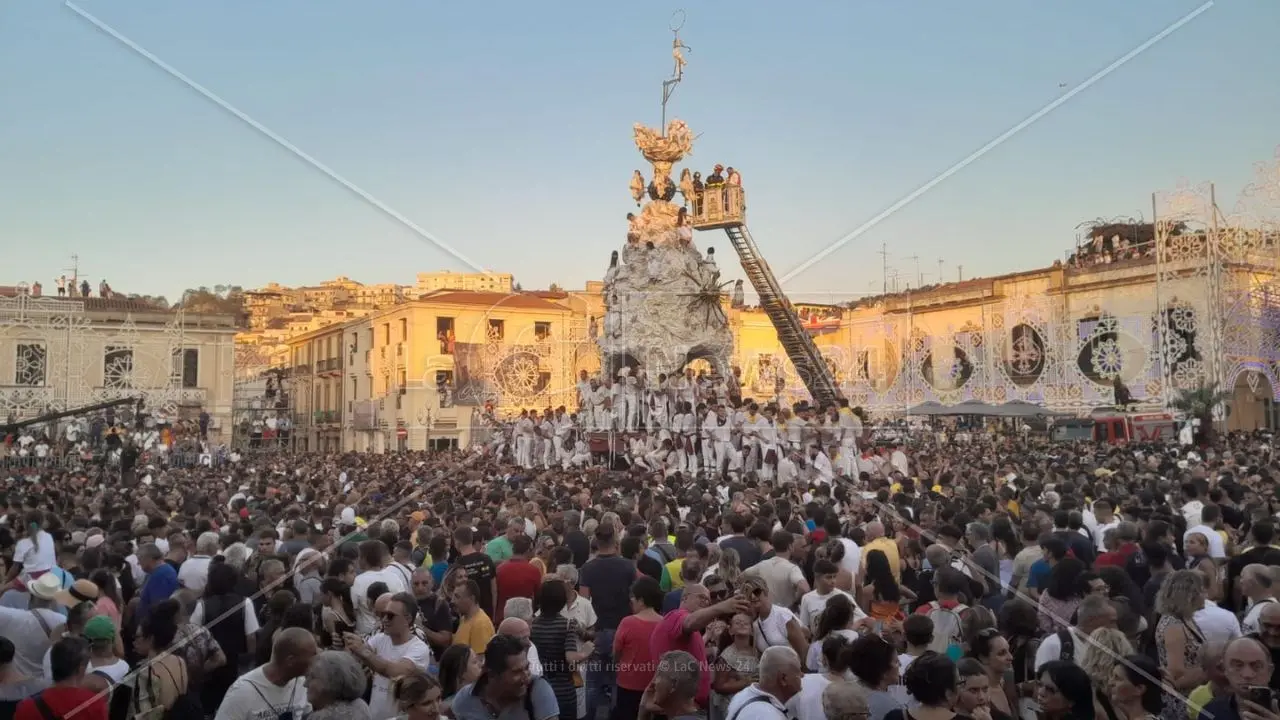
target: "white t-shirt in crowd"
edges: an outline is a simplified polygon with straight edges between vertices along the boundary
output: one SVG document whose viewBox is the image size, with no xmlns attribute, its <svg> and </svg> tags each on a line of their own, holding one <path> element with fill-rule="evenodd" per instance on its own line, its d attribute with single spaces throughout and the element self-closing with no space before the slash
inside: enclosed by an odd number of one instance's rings
<svg viewBox="0 0 1280 720">
<path fill-rule="evenodd" d="M 1034 668 L 1037 672 L 1044 663 L 1058 660 L 1062 649 L 1061 640 L 1056 632 L 1045 637 L 1042 641 L 1036 653 Z M 1089 645 L 1088 639 L 1083 637 L 1073 627 L 1068 630 L 1072 633 L 1074 662 L 1078 665 L 1083 661 L 1086 649 Z"/>
<path fill-rule="evenodd" d="M 796 720 L 825 720 L 826 716 L 822 704 L 822 695 L 831 682 L 825 673 L 806 673 L 802 678 L 802 685 L 799 693 L 791 698 L 787 703 L 787 707 Z M 755 704 L 764 704 L 763 701 Z"/>
<path fill-rule="evenodd" d="M 1273 598 L 1264 598 L 1250 606 L 1241 623 L 1241 629 L 1244 634 L 1257 634 L 1260 630 L 1260 615 L 1262 610 L 1266 605 L 1278 601 Z"/>
<path fill-rule="evenodd" d="M 191 555 L 183 562 L 178 572 L 179 585 L 198 593 L 202 593 L 207 583 L 209 566 L 212 560 L 210 556 L 196 555 Z"/>
<path fill-rule="evenodd" d="M 35 544 L 29 537 L 24 537 L 17 541 L 13 555 L 15 562 L 21 562 L 25 573 L 50 571 L 56 564 L 57 559 L 54 541 L 51 535 L 42 529 L 37 535 Z"/>
<path fill-rule="evenodd" d="M 245 634 L 249 635 L 258 631 L 260 626 L 253 606 L 247 599 L 241 602 L 242 615 L 244 616 L 243 624 Z M 204 625 L 204 601 L 198 602 L 189 619 L 189 623 L 196 626 Z"/>
<path fill-rule="evenodd" d="M 384 633 L 378 633 L 368 640 L 369 645 L 381 660 L 394 663 L 404 659 L 412 661 L 418 668 L 425 672 L 431 664 L 431 651 L 425 642 L 413 635 L 408 641 L 400 645 L 395 645 L 390 636 Z M 398 713 L 392 694 L 392 680 L 386 676 L 374 674 L 370 702 L 370 717 L 375 718 L 392 718 Z"/>
<path fill-rule="evenodd" d="M 787 720 L 787 708 L 774 696 L 759 688 L 758 684 L 752 684 L 732 697 L 727 710 L 727 717 L 737 720 Z M 762 700 L 755 699 L 762 696 Z"/>
<path fill-rule="evenodd" d="M 839 539 L 845 550 L 845 553 L 839 565 L 853 576 L 857 576 L 860 563 L 861 551 L 859 547 L 853 540 L 841 537 Z"/>
<path fill-rule="evenodd" d="M 408 588 L 404 575 L 400 570 L 388 566 L 381 569 L 362 572 L 355 578 L 351 590 L 352 601 L 356 612 L 356 633 L 363 636 L 371 636 L 379 626 L 367 596 L 369 587 L 380 580 L 386 584 L 390 593 L 408 592 Z"/>
<path fill-rule="evenodd" d="M 852 602 L 854 610 L 853 615 L 855 621 L 867 616 L 857 605 L 855 598 L 849 593 L 838 588 L 834 588 L 828 595 L 820 595 L 816 589 L 812 590 L 800 598 L 798 618 L 802 626 L 812 633 L 816 632 L 819 617 L 825 608 L 828 601 L 837 595 L 844 595 Z"/>
<path fill-rule="evenodd" d="M 789 609 L 778 605 L 773 605 L 769 615 L 754 622 L 753 629 L 756 647 L 761 652 L 772 646 L 789 646 L 789 642 L 787 630 L 788 623 L 797 618 Z"/>
<path fill-rule="evenodd" d="M 283 686 L 277 686 L 266 678 L 263 668 L 259 667 L 238 678 L 231 686 L 216 713 L 215 720 L 275 720 L 288 712 L 295 718 L 301 718 L 309 714 L 310 706 L 308 701 L 305 678 L 300 677 L 290 681 Z"/>
<path fill-rule="evenodd" d="M 1206 598 L 1202 609 L 1195 612 L 1193 616 L 1195 623 L 1199 626 L 1207 643 L 1226 643 L 1241 636 L 1241 624 L 1234 614 Z"/>
</svg>

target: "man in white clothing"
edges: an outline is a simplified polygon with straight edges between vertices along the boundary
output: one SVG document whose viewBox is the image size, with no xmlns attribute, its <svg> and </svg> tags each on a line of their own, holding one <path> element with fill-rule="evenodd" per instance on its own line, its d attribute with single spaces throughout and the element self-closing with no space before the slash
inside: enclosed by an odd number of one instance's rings
<svg viewBox="0 0 1280 720">
<path fill-rule="evenodd" d="M 1248 609 L 1241 623 L 1241 629 L 1244 634 L 1255 634 L 1259 632 L 1260 616 L 1263 608 L 1277 603 L 1274 587 L 1274 579 L 1269 566 L 1254 563 L 1246 566 L 1240 573 L 1239 586 L 1241 592 L 1248 602 Z"/>
<path fill-rule="evenodd" d="M 271 658 L 268 663 L 239 677 L 231 686 L 218 709 L 214 720 L 257 720 L 264 717 L 278 718 L 286 715 L 297 718 L 305 717 L 311 709 L 308 699 L 305 677 L 318 651 L 314 635 L 301 628 L 287 628 L 279 632 L 273 641 Z"/>
<path fill-rule="evenodd" d="M 370 717 L 394 717 L 397 711 L 392 692 L 392 678 L 399 678 L 416 671 L 425 672 L 431 664 L 431 652 L 427 644 L 414 633 L 414 620 L 417 614 L 417 604 L 412 595 L 405 593 L 385 595 L 377 601 L 381 630 L 366 642 L 349 633 L 344 640 L 346 648 L 367 668 L 374 674 L 369 706 Z"/>
<path fill-rule="evenodd" d="M 734 695 L 727 709 L 727 717 L 736 720 L 788 720 L 787 702 L 801 691 L 803 673 L 800 658 L 790 646 L 774 646 L 766 649 L 762 655 L 758 665 L 759 681 L 751 685 Z"/>
<path fill-rule="evenodd" d="M 372 539 L 361 542 L 359 546 L 360 562 L 363 571 L 356 576 L 351 588 L 351 597 L 356 613 L 355 621 L 357 634 L 368 637 L 377 629 L 379 620 L 368 598 L 368 589 L 374 583 L 380 581 L 386 584 L 390 593 L 408 592 L 409 588 L 401 571 L 388 566 L 390 560 L 386 545 L 381 540 Z"/>
</svg>

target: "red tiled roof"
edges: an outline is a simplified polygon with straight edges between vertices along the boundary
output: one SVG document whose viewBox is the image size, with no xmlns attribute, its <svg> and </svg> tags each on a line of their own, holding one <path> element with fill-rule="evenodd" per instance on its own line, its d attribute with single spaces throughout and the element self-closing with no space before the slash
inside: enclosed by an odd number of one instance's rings
<svg viewBox="0 0 1280 720">
<path fill-rule="evenodd" d="M 489 307 L 540 310 L 557 312 L 567 310 L 562 306 L 529 294 L 519 293 L 505 293 L 474 291 L 441 290 L 421 295 L 418 300 L 439 303 L 485 306 Z"/>
</svg>

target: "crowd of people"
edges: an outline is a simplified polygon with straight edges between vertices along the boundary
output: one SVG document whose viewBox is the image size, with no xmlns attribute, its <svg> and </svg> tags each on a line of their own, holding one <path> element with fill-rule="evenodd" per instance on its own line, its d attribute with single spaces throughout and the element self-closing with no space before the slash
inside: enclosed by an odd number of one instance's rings
<svg viewBox="0 0 1280 720">
<path fill-rule="evenodd" d="M 0 467 L 26 466 L 39 467 L 54 464 L 103 462 L 117 466 L 129 455 L 145 457 L 159 464 L 167 464 L 170 455 L 197 456 L 213 452 L 209 443 L 210 414 L 202 410 L 190 417 L 173 417 L 130 403 L 115 407 L 108 407 L 96 412 L 59 418 L 54 420 L 21 424 L 16 412 L 10 413 L 0 428 Z"/>
<path fill-rule="evenodd" d="M 831 484 L 837 473 L 852 477 L 892 460 L 906 473 L 906 458 L 901 447 L 877 448 L 866 442 L 863 412 L 842 399 L 834 404 L 818 406 L 803 402 L 787 407 L 773 401 L 759 403 L 740 397 L 741 377 L 727 379 L 689 369 L 681 374 L 650 376 L 624 366 L 614 378 L 581 373 L 577 387 L 577 409 L 528 409 L 506 422 L 490 421 L 487 445 L 490 452 L 524 469 L 579 468 L 595 465 L 632 467 L 670 477 L 674 475 L 723 474 L 735 478 L 756 473 L 764 482 Z M 592 447 L 592 437 L 603 439 L 603 446 Z"/>
<path fill-rule="evenodd" d="M 221 720 L 621 719 L 810 720 L 1195 719 L 1277 720 L 1280 658 L 1280 549 L 1275 516 L 1280 469 L 1269 434 L 1220 434 L 1209 447 L 1056 443 L 1032 433 L 974 430 L 963 444 L 930 432 L 878 449 L 852 408 L 757 405 L 685 375 L 633 404 L 622 390 L 620 415 L 606 381 L 585 380 L 577 423 L 636 418 L 631 440 L 655 437 L 671 454 L 609 465 L 574 462 L 530 439 L 529 429 L 556 422 L 523 418 L 485 444 L 451 452 L 329 455 L 250 451 L 225 468 L 187 467 L 106 476 L 90 467 L 33 468 L 8 480 L 0 504 L 0 717 L 22 720 L 210 717 Z M 828 461 L 783 473 L 782 459 L 796 454 Z"/>
</svg>

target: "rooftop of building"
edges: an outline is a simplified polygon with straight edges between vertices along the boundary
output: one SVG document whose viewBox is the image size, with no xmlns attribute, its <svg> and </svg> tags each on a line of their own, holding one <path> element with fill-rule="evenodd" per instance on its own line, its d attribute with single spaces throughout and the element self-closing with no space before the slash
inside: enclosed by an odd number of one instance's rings
<svg viewBox="0 0 1280 720">
<path fill-rule="evenodd" d="M 542 293 L 528 293 L 524 292 L 508 293 L 480 291 L 448 290 L 438 290 L 418 296 L 417 302 L 441 304 L 466 305 L 561 312 L 567 309 L 563 306 L 553 302 L 546 298 L 564 294 Z"/>
</svg>

